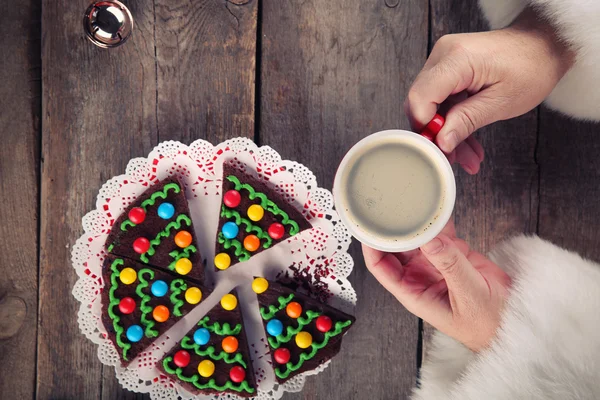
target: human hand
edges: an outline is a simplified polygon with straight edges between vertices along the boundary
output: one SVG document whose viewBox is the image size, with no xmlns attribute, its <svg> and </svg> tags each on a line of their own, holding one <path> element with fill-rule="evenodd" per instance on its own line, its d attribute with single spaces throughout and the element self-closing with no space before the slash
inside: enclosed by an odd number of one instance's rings
<svg viewBox="0 0 600 400">
<path fill-rule="evenodd" d="M 441 234 L 420 249 L 402 253 L 385 253 L 363 245 L 363 253 L 367 267 L 377 280 L 411 312 L 429 323 L 439 330 L 462 343 L 473 351 L 478 351 L 486 347 L 493 338 L 500 323 L 501 313 L 507 295 L 510 282 L 509 276 L 498 266 L 481 254 L 471 250 L 466 242 L 457 238 L 454 225 L 452 221 L 446 225 Z"/>
<path fill-rule="evenodd" d="M 551 26 L 537 18 L 531 9 L 526 9 L 510 27 L 498 31 L 447 35 L 437 41 L 427 61 L 409 91 L 405 104 L 405 110 L 414 129 L 418 131 L 433 118 L 440 105 L 449 108 L 445 116 L 446 122 L 436 138 L 437 145 L 447 154 L 450 161 L 459 163 L 465 171 L 471 174 L 477 173 L 483 160 L 483 148 L 471 135 L 476 130 L 495 121 L 508 119 L 524 114 L 539 105 L 550 93 L 572 64 L 574 57 L 571 51 L 557 39 Z"/>
</svg>

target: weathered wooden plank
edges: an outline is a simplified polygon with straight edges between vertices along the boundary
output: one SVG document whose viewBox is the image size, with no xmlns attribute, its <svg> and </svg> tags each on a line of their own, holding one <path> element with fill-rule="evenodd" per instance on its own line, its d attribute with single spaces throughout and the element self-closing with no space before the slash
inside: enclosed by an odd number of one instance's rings
<svg viewBox="0 0 600 400">
<path fill-rule="evenodd" d="M 156 0 L 156 50 L 158 93 L 157 118 L 160 141 L 171 139 L 190 142 L 198 138 L 205 138 L 214 143 L 233 137 L 242 136 L 253 138 L 254 130 L 256 36 L 258 0 L 195 1 L 179 0 Z"/>
<path fill-rule="evenodd" d="M 296 159 L 311 168 L 321 185 L 330 189 L 337 166 L 345 153 L 355 142 L 371 133 L 388 128 L 408 128 L 403 112 L 403 101 L 409 87 L 426 58 L 427 42 L 427 2 L 370 0 L 356 3 L 350 7 L 347 2 L 340 0 L 319 1 L 266 0 L 262 3 L 262 53 L 260 89 L 260 143 L 271 145 L 286 158 Z M 366 270 L 358 245 L 354 244 L 351 251 L 356 263 L 352 281 L 359 299 L 356 309 L 357 324 L 344 340 L 344 349 L 327 370 L 316 377 L 308 379 L 302 394 L 290 395 L 289 398 L 367 399 L 406 398 L 415 381 L 418 321 L 400 306 L 397 301 L 382 288 Z"/>
<path fill-rule="evenodd" d="M 600 241 L 600 161 L 598 157 L 600 146 L 597 139 L 600 124 L 578 122 L 553 112 L 546 108 L 542 108 L 539 141 L 538 161 L 540 166 L 540 196 L 539 233 L 541 237 L 595 260 L 600 260 L 600 249 L 598 245 Z"/>
<path fill-rule="evenodd" d="M 122 173 L 129 158 L 146 155 L 157 141 L 156 118 L 156 81 L 153 34 L 154 17 L 151 3 L 135 0 L 127 2 L 135 18 L 136 26 L 133 36 L 124 46 L 108 50 L 97 48 L 86 40 L 81 27 L 82 14 L 90 3 L 86 0 L 44 0 L 42 16 L 42 63 L 43 92 L 41 205 L 40 260 L 40 298 L 38 336 L 37 394 L 39 398 L 101 398 L 102 368 L 96 357 L 96 347 L 79 332 L 76 320 L 78 305 L 70 293 L 76 277 L 70 266 L 70 248 L 81 233 L 81 217 L 94 207 L 98 188 L 111 176 Z M 105 398 L 114 398 L 109 390 Z"/>
<path fill-rule="evenodd" d="M 509 121 L 499 122 L 480 130 L 476 135 L 485 149 L 486 157 L 479 173 L 472 177 L 457 167 L 457 197 L 455 209 L 455 220 L 458 232 L 475 250 L 486 253 L 497 243 L 513 234 L 535 232 L 537 227 L 538 187 L 538 168 L 535 157 L 537 122 L 536 110 Z M 431 44 L 445 34 L 481 31 L 487 28 L 475 1 L 461 2 L 450 2 L 442 0 L 432 0 L 431 5 Z M 425 323 L 424 336 L 424 350 L 433 329 Z"/>
<path fill-rule="evenodd" d="M 38 261 L 38 193 L 40 116 L 41 110 L 40 27 L 41 8 L 38 0 L 25 0 L 16 7 L 8 2 L 0 2 L 0 34 L 2 38 L 0 68 L 0 122 L 2 144 L 0 148 L 0 219 L 0 255 L 0 356 L 0 398 L 31 399 L 35 393 L 35 375 L 37 315 Z"/>
</svg>

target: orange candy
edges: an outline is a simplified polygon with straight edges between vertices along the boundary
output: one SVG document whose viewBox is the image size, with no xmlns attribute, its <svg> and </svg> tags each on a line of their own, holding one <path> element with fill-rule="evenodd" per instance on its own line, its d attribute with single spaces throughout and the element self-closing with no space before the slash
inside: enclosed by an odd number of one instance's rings
<svg viewBox="0 0 600 400">
<path fill-rule="evenodd" d="M 260 241 L 258 237 L 254 235 L 249 235 L 244 238 L 244 248 L 249 251 L 252 252 L 256 251 L 259 247 L 260 245 Z"/>
<path fill-rule="evenodd" d="M 228 336 L 223 339 L 221 344 L 223 349 L 226 353 L 234 353 L 238 348 L 238 340 L 233 336 Z"/>
<path fill-rule="evenodd" d="M 153 318 L 158 322 L 165 322 L 169 317 L 169 310 L 166 306 L 162 305 L 159 305 L 154 308 L 153 313 Z"/>
<path fill-rule="evenodd" d="M 295 319 L 300 317 L 302 313 L 302 306 L 297 302 L 290 302 L 286 307 L 286 312 L 289 317 Z"/>
<path fill-rule="evenodd" d="M 181 248 L 185 248 L 189 246 L 192 242 L 192 235 L 187 231 L 179 231 L 175 236 L 174 240 L 177 246 Z"/>
</svg>

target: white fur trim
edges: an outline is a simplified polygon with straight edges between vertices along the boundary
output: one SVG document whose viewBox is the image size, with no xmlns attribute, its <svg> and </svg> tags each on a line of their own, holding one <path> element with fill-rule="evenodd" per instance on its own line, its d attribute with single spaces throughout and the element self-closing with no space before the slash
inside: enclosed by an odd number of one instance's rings
<svg viewBox="0 0 600 400">
<path fill-rule="evenodd" d="M 434 345 L 422 368 L 420 389 L 415 389 L 413 400 L 438 399 L 469 400 L 496 399 L 600 399 L 600 265 L 583 259 L 578 255 L 559 248 L 536 237 L 521 236 L 504 243 L 491 256 L 494 261 L 505 268 L 513 278 L 513 285 L 496 339 L 487 350 L 474 354 L 457 342 L 438 332 L 434 333 Z"/>
<path fill-rule="evenodd" d="M 571 116 L 582 119 L 600 120 L 600 23 L 600 0 L 479 0 L 480 6 L 492 29 L 499 29 L 507 26 L 529 5 L 554 26 L 560 38 L 570 45 L 577 55 L 575 64 L 561 80 L 546 100 L 546 104 L 550 107 Z"/>
</svg>

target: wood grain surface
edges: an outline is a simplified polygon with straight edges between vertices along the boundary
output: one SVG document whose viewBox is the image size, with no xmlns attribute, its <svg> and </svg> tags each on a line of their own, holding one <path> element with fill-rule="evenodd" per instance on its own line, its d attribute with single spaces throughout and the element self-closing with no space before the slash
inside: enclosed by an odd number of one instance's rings
<svg viewBox="0 0 600 400">
<path fill-rule="evenodd" d="M 70 262 L 71 247 L 81 233 L 81 217 L 93 208 L 99 188 L 109 178 L 123 172 L 130 158 L 146 156 L 156 143 L 169 139 L 189 142 L 202 137 L 214 143 L 236 136 L 245 136 L 276 149 L 284 157 L 304 163 L 315 173 L 320 186 L 331 188 L 336 167 L 347 150 L 362 137 L 385 128 L 409 128 L 403 112 L 403 99 L 436 40 L 444 34 L 486 30 L 476 2 L 364 0 L 351 5 L 344 0 L 177 0 L 126 0 L 136 22 L 131 40 L 117 49 L 101 50 L 86 40 L 80 22 L 90 0 L 22 0 L 17 8 L 9 0 L 0 0 L 0 136 L 0 222 L 0 399 L 149 399 L 121 388 L 111 368 L 104 368 L 96 357 L 96 347 L 80 333 L 77 322 L 78 304 L 70 293 L 76 278 Z M 600 261 L 598 208 L 600 201 L 597 124 L 574 122 L 542 107 L 519 118 L 495 124 L 476 133 L 487 153 L 481 172 L 473 177 L 457 169 L 457 199 L 455 217 L 459 233 L 477 250 L 485 252 L 501 240 L 515 233 L 532 232 Z M 357 243 L 350 248 L 356 264 L 351 280 L 360 300 L 355 309 L 357 324 L 344 340 L 343 350 L 326 371 L 308 379 L 303 392 L 285 395 L 285 399 L 406 399 L 417 378 L 419 361 L 432 331 L 403 309 L 367 272 Z"/>
</svg>

